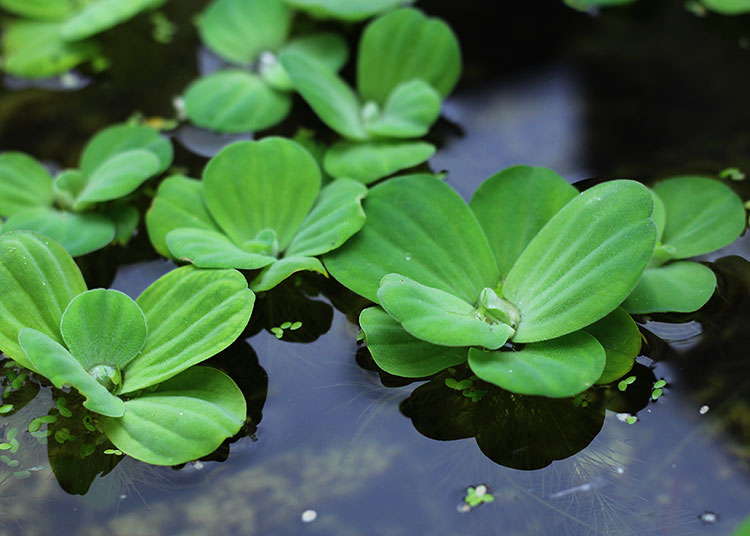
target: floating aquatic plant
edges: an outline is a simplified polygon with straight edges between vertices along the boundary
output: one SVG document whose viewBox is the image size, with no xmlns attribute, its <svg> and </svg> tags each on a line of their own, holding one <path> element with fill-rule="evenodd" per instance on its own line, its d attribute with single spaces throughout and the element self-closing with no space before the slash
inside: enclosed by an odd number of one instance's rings
<svg viewBox="0 0 750 536">
<path fill-rule="evenodd" d="M 347 21 L 361 21 L 376 15 L 382 14 L 405 4 L 408 0 L 359 0 L 355 2 L 348 0 L 285 0 L 287 5 L 304 12 L 314 17 L 327 19 L 332 18 Z"/>
<path fill-rule="evenodd" d="M 691 4 L 696 4 L 704 14 L 707 9 L 723 15 L 738 15 L 750 12 L 750 0 L 698 0 L 694 2 L 686 2 L 686 9 L 691 8 Z M 633 3 L 637 0 L 564 0 L 565 4 L 576 9 L 584 11 L 590 10 L 595 8 L 615 6 Z"/>
<path fill-rule="evenodd" d="M 140 460 L 159 465 L 179 464 L 208 454 L 240 429 L 245 419 L 245 399 L 230 377 L 213 368 L 194 366 L 226 348 L 241 334 L 252 312 L 254 297 L 241 274 L 233 270 L 200 270 L 188 265 L 168 273 L 149 286 L 135 301 L 119 291 L 102 289 L 87 290 L 79 269 L 61 246 L 45 236 L 29 232 L 13 232 L 0 235 L 0 285 L 4 290 L 0 305 L 0 349 L 17 363 L 49 379 L 57 388 L 70 385 L 86 399 L 83 406 L 96 415 L 96 424 L 119 450 Z"/>
</svg>

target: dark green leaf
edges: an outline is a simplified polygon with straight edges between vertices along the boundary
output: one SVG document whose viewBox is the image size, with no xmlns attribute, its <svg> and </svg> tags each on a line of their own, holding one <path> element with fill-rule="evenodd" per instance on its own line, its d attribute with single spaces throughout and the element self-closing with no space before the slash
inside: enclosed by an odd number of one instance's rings
<svg viewBox="0 0 750 536">
<path fill-rule="evenodd" d="M 293 7 L 304 11 L 315 17 L 324 18 L 334 18 L 346 21 L 358 21 L 366 19 L 374 15 L 385 12 L 404 4 L 404 0 L 359 0 L 355 1 L 347 0 L 286 0 L 286 3 Z"/>
<path fill-rule="evenodd" d="M 627 312 L 623 308 L 619 307 L 611 313 L 597 322 L 585 328 L 584 331 L 595 337 L 605 350 L 606 356 L 606 363 L 602 374 L 596 383 L 605 384 L 617 380 L 630 371 L 641 349 L 641 335 L 636 324 Z"/>
</svg>

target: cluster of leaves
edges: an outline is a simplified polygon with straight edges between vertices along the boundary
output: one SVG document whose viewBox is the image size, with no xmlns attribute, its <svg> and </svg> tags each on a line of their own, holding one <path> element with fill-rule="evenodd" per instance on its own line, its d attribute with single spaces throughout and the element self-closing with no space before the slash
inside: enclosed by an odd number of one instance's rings
<svg viewBox="0 0 750 536">
<path fill-rule="evenodd" d="M 18 231 L 0 235 L 0 284 L 5 291 L 0 306 L 0 348 L 9 357 L 26 368 L 49 379 L 56 387 L 73 386 L 85 399 L 83 406 L 96 415 L 93 424 L 122 452 L 149 463 L 167 465 L 183 463 L 212 452 L 225 439 L 235 434 L 245 421 L 246 401 L 232 379 L 216 369 L 194 366 L 224 349 L 239 336 L 250 319 L 255 297 L 241 274 L 233 270 L 199 270 L 189 266 L 174 270 L 154 282 L 134 301 L 118 291 L 101 289 L 87 290 L 82 275 L 70 255 L 57 243 L 37 233 Z"/>
<path fill-rule="evenodd" d="M 0 8 L 24 18 L 11 20 L 5 25 L 3 39 L 3 67 L 8 73 L 29 78 L 40 78 L 59 75 L 84 62 L 94 61 L 100 65 L 105 63 L 94 36 L 132 18 L 141 12 L 161 6 L 167 0 L 0 0 Z"/>
<path fill-rule="evenodd" d="M 706 9 L 725 15 L 738 15 L 750 12 L 750 0 L 699 0 L 701 6 Z M 585 11 L 601 7 L 607 7 L 628 4 L 635 2 L 637 0 L 564 0 L 565 4 L 578 10 Z"/>
<path fill-rule="evenodd" d="M 54 179 L 43 165 L 27 154 L 16 152 L 0 153 L 0 217 L 8 219 L 2 224 L 2 232 L 17 230 L 37 231 L 57 241 L 74 257 L 100 249 L 115 240 L 124 243 L 129 240 L 139 221 L 139 212 L 129 202 L 129 196 L 147 180 L 163 172 L 172 163 L 173 151 L 171 143 L 152 129 L 140 126 L 118 125 L 103 130 L 93 137 L 84 148 L 78 169 L 67 169 L 60 172 Z"/>
</svg>

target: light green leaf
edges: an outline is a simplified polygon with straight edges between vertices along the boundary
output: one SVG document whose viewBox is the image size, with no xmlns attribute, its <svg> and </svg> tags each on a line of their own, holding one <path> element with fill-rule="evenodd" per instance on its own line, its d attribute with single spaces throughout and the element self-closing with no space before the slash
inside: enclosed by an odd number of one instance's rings
<svg viewBox="0 0 750 536">
<path fill-rule="evenodd" d="M 18 343 L 18 332 L 25 327 L 32 328 L 49 336 L 57 342 L 62 343 L 59 327 L 62 314 L 72 299 L 86 290 L 86 285 L 78 267 L 70 256 L 59 244 L 40 234 L 28 232 L 4 232 L 0 237 L 0 286 L 2 293 L 0 304 L 0 350 L 26 368 L 35 370 Z"/>
<path fill-rule="evenodd" d="M 255 292 L 260 292 L 269 290 L 283 281 L 293 274 L 300 271 L 312 271 L 317 272 L 327 277 L 328 275 L 322 264 L 317 258 L 301 256 L 290 256 L 278 260 L 273 263 L 266 266 L 254 280 L 250 282 L 250 288 Z"/>
<path fill-rule="evenodd" d="M 39 162 L 25 153 L 17 152 L 5 152 L 0 154 L 0 216 L 8 217 L 23 209 L 50 206 L 53 201 L 52 176 Z"/>
<path fill-rule="evenodd" d="M 447 184 L 428 176 L 410 176 L 391 179 L 372 188 L 363 204 L 367 218 L 363 228 L 341 247 L 325 256 L 324 262 L 331 275 L 346 287 L 377 303 L 377 292 L 381 279 L 389 273 L 399 273 L 424 285 L 447 292 L 471 304 L 475 303 L 484 287 L 495 288 L 500 278 L 487 240 L 473 214 L 458 194 Z"/>
<path fill-rule="evenodd" d="M 409 334 L 402 326 L 380 307 L 371 307 L 362 311 L 359 320 L 364 333 L 367 347 L 378 366 L 388 373 L 403 377 L 414 378 L 429 376 L 449 367 L 464 363 L 467 359 L 467 348 L 437 346 L 418 339 Z"/>
<path fill-rule="evenodd" d="M 235 270 L 200 270 L 191 266 L 186 266 L 165 274 L 146 289 L 136 301 L 146 316 L 149 334 L 141 354 L 124 368 L 122 393 L 127 393 L 159 383 L 216 354 L 231 344 L 245 328 L 252 312 L 255 296 L 248 288 L 244 276 Z"/>
<path fill-rule="evenodd" d="M 301 225 L 299 230 L 286 251 L 286 256 L 314 256 L 321 255 L 339 247 L 365 224 L 365 215 L 361 204 L 367 193 L 367 188 L 359 182 L 347 179 L 338 179 L 325 187 L 320 193 L 315 205 Z"/>
<path fill-rule="evenodd" d="M 473 195 L 469 204 L 490 242 L 502 276 L 506 276 L 525 248 L 548 221 L 566 204 L 577 195 L 578 191 L 555 172 L 547 168 L 523 166 L 519 165 L 508 168 L 485 180 Z"/>
<path fill-rule="evenodd" d="M 364 20 L 380 13 L 386 12 L 399 6 L 404 4 L 404 0 L 359 0 L 355 1 L 347 0 L 286 0 L 286 3 L 294 8 L 302 10 L 315 17 L 324 18 L 334 18 L 346 21 L 352 21 L 354 22 Z"/>
<path fill-rule="evenodd" d="M 228 61 L 244 65 L 250 65 L 261 52 L 276 50 L 283 45 L 287 38 L 292 16 L 291 12 L 282 0 L 215 0 L 208 5 L 198 21 L 198 27 L 201 38 L 208 47 L 220 56 Z"/>
<path fill-rule="evenodd" d="M 279 248 L 282 252 L 289 244 L 313 205 L 318 194 L 321 182 L 320 171 L 315 160 L 304 148 L 288 139 L 272 137 L 252 142 L 238 142 L 225 148 L 210 161 L 204 172 L 203 178 L 206 203 L 212 216 L 225 233 L 237 244 L 243 244 L 268 228 L 276 232 Z"/>
<path fill-rule="evenodd" d="M 160 165 L 156 173 L 160 173 L 168 168 L 172 161 L 173 155 L 173 148 L 170 140 L 149 127 L 122 124 L 108 127 L 98 132 L 86 145 L 81 156 L 80 167 L 85 176 L 91 176 L 108 160 L 118 154 L 135 149 L 143 149 L 152 152 L 159 160 Z"/>
<path fill-rule="evenodd" d="M 701 0 L 706 7 L 711 10 L 724 15 L 738 15 L 750 12 L 750 0 Z"/>
<path fill-rule="evenodd" d="M 166 242 L 166 235 L 172 230 L 179 228 L 194 228 L 221 232 L 219 228 L 209 213 L 204 201 L 203 184 L 197 180 L 182 176 L 171 176 L 161 182 L 151 206 L 146 215 L 146 226 L 152 245 L 159 254 L 165 257 L 172 257 Z"/>
<path fill-rule="evenodd" d="M 79 363 L 88 371 L 98 365 L 109 365 L 122 369 L 139 353 L 145 343 L 148 331 L 145 316 L 138 305 L 129 297 L 123 293 L 115 290 L 95 289 L 80 294 L 71 301 L 61 318 L 60 331 L 67 347 Z"/>
<path fill-rule="evenodd" d="M 57 388 L 61 388 L 65 385 L 70 385 L 86 398 L 82 405 L 89 410 L 109 417 L 121 417 L 126 409 L 122 401 L 112 394 L 86 371 L 83 366 L 67 349 L 45 334 L 34 329 L 24 328 L 19 331 L 18 337 L 20 346 L 25 352 L 29 362 L 33 365 L 32 369 L 49 379 Z"/>
<path fill-rule="evenodd" d="M 707 303 L 713 294 L 716 287 L 716 277 L 711 269 L 698 263 L 687 261 L 681 261 L 667 264 L 659 267 L 646 269 L 632 292 L 624 302 L 623 307 L 632 314 L 642 314 L 666 312 L 692 312 L 697 310 Z"/>
<path fill-rule="evenodd" d="M 118 199 L 134 191 L 149 178 L 157 174 L 160 166 L 159 160 L 153 152 L 143 149 L 132 149 L 114 155 L 103 162 L 87 179 L 86 184 L 80 192 L 73 206 L 74 210 L 81 210 L 93 203 Z"/>
<path fill-rule="evenodd" d="M 59 20 L 63 19 L 74 11 L 76 7 L 76 0 L 0 0 L 0 7 L 8 11 L 26 18 L 41 20 Z"/>
<path fill-rule="evenodd" d="M 482 318 L 473 305 L 447 292 L 423 285 L 399 274 L 388 274 L 382 278 L 377 294 L 380 305 L 412 335 L 421 340 L 441 346 L 479 346 L 494 350 L 503 346 L 515 332 L 509 325 L 498 322 L 491 323 Z"/>
<path fill-rule="evenodd" d="M 651 218 L 655 223 L 657 231 L 657 243 L 659 246 L 662 242 L 662 238 L 666 222 L 666 214 L 664 205 L 662 199 L 652 190 L 650 190 L 654 204 L 654 209 Z"/>
<path fill-rule="evenodd" d="M 341 36 L 331 33 L 321 33 L 298 38 L 286 45 L 282 50 L 305 55 L 327 66 L 334 72 L 338 71 L 345 64 L 348 57 L 348 50 L 346 42 Z M 274 88 L 283 91 L 293 91 L 294 87 L 291 80 L 279 60 L 278 56 L 273 56 L 268 64 L 261 62 L 260 75 L 265 82 Z"/>
<path fill-rule="evenodd" d="M 709 178 L 693 176 L 682 176 L 668 179 L 658 183 L 652 188 L 664 204 L 666 219 L 662 243 L 675 248 L 674 258 L 682 259 L 711 252 L 732 243 L 744 230 L 746 223 L 745 211 L 741 199 L 725 184 Z"/>
<path fill-rule="evenodd" d="M 364 140 L 368 138 L 361 117 L 361 107 L 358 97 L 345 81 L 323 63 L 315 60 L 307 55 L 292 51 L 285 51 L 280 56 L 280 60 L 295 88 L 323 122 L 342 136 L 354 140 Z"/>
<path fill-rule="evenodd" d="M 343 141 L 333 145 L 325 155 L 324 166 L 327 173 L 334 177 L 354 179 L 365 184 L 369 184 L 399 171 L 423 163 L 435 153 L 435 147 L 429 143 L 416 141 L 377 141 L 361 143 L 347 142 Z"/>
<path fill-rule="evenodd" d="M 221 371 L 207 367 L 193 367 L 159 385 L 155 391 L 142 394 L 138 397 L 125 402 L 125 414 L 120 419 L 104 418 L 99 421 L 105 434 L 119 450 L 139 460 L 156 465 L 176 465 L 208 455 L 227 438 L 236 434 L 244 423 L 247 411 L 244 396 L 235 383 Z"/>
<path fill-rule="evenodd" d="M 412 80 L 399 84 L 389 96 L 381 113 L 375 120 L 366 124 L 366 129 L 369 134 L 376 136 L 399 138 L 412 138 L 424 136 L 440 115 L 441 105 L 441 95 L 427 83 L 421 80 Z"/>
<path fill-rule="evenodd" d="M 507 276 L 502 290 L 503 296 L 521 310 L 521 320 L 513 342 L 534 342 L 554 338 L 580 329 L 600 319 L 613 310 L 630 294 L 653 252 L 656 234 L 655 225 L 650 219 L 653 203 L 650 193 L 645 187 L 635 181 L 620 180 L 602 183 L 577 196 L 552 217 L 525 249 Z"/>
<path fill-rule="evenodd" d="M 130 19 L 142 11 L 160 6 L 167 0 L 94 0 L 86 4 L 66 20 L 62 28 L 62 38 L 67 41 L 78 41 L 102 32 Z"/>
<path fill-rule="evenodd" d="M 172 256 L 178 259 L 188 261 L 201 268 L 232 268 L 250 270 L 261 268 L 276 261 L 276 257 L 247 251 L 241 248 L 234 243 L 223 233 L 205 229 L 189 228 L 179 228 L 169 232 L 166 237 L 166 241 Z"/>
<path fill-rule="evenodd" d="M 611 313 L 595 323 L 582 330 L 595 337 L 605 350 L 606 360 L 604 369 L 596 384 L 602 384 L 609 383 L 618 379 L 631 370 L 641 347 L 641 334 L 636 324 L 627 312 L 623 308 L 619 307 Z"/>
<path fill-rule="evenodd" d="M 56 203 L 62 208 L 69 210 L 73 210 L 77 198 L 85 187 L 87 182 L 87 178 L 80 170 L 74 169 L 68 169 L 60 172 L 56 177 L 53 184 L 53 190 Z"/>
<path fill-rule="evenodd" d="M 584 332 L 577 331 L 555 339 L 526 345 L 521 351 L 486 351 L 474 348 L 469 350 L 469 365 L 476 376 L 483 380 L 515 393 L 560 398 L 573 396 L 591 387 L 602 374 L 606 359 L 604 350 L 594 337 Z"/>
<path fill-rule="evenodd" d="M 135 207 L 125 202 L 119 202 L 113 204 L 105 209 L 105 215 L 115 224 L 116 234 L 114 240 L 122 245 L 127 244 L 137 228 L 140 217 L 140 214 Z"/>
<path fill-rule="evenodd" d="M 104 247 L 114 239 L 116 230 L 113 222 L 104 216 L 96 213 L 78 213 L 41 208 L 28 210 L 17 213 L 6 221 L 2 229 L 3 233 L 16 230 L 24 230 L 35 231 L 51 238 L 60 244 L 74 257 L 81 256 Z"/>
<path fill-rule="evenodd" d="M 439 19 L 429 18 L 416 9 L 400 9 L 375 20 L 365 28 L 360 44 L 357 66 L 357 88 L 364 102 L 371 101 L 383 106 L 393 90 L 403 82 L 420 79 L 429 84 L 443 97 L 449 94 L 457 82 L 461 69 L 461 56 L 457 38 L 448 25 Z"/>
<path fill-rule="evenodd" d="M 257 75 L 240 70 L 224 70 L 196 80 L 187 89 L 185 95 L 185 110 L 190 121 L 199 126 L 220 132 L 237 133 L 259 131 L 275 125 L 283 120 L 289 113 L 291 106 L 291 96 L 275 90 L 262 81 Z"/>
</svg>

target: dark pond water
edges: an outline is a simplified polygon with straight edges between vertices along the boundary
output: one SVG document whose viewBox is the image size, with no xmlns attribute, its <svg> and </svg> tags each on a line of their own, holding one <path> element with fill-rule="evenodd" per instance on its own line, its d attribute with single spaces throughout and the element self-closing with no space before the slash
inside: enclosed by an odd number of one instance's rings
<svg viewBox="0 0 750 536">
<path fill-rule="evenodd" d="M 575 404 L 491 392 L 477 403 L 445 388 L 444 377 L 408 384 L 379 374 L 357 342 L 356 314 L 364 303 L 334 283 L 315 277 L 298 278 L 260 297 L 246 335 L 213 361 L 232 375 L 247 395 L 251 423 L 240 437 L 205 460 L 177 468 L 156 468 L 128 459 L 87 464 L 61 459 L 52 471 L 46 448 L 30 440 L 19 451 L 20 465 L 0 472 L 0 534 L 162 535 L 167 534 L 363 534 L 644 535 L 729 534 L 750 509 L 750 239 L 746 237 L 707 259 L 720 277 L 718 293 L 696 314 L 643 320 L 644 347 L 633 374 L 639 378 L 624 394 L 613 388 Z M 576 13 L 553 1 L 531 3 L 488 16 L 486 1 L 424 2 L 423 9 L 446 18 L 458 32 L 466 53 L 465 80 L 445 105 L 444 118 L 430 135 L 443 146 L 429 164 L 434 171 L 448 170 L 447 181 L 467 198 L 486 176 L 518 162 L 551 167 L 572 181 L 624 177 L 646 181 L 691 171 L 711 175 L 733 165 L 750 172 L 750 18 L 697 17 L 684 10 L 681 1 L 643 1 L 635 8 L 608 11 L 597 17 Z M 9 79 L 0 91 L 0 150 L 25 150 L 54 165 L 73 166 L 84 141 L 101 126 L 126 119 L 134 109 L 149 115 L 172 116 L 172 100 L 196 74 L 199 46 L 189 20 L 203 2 L 172 1 L 165 12 L 181 26 L 173 43 L 161 46 L 148 39 L 149 23 L 140 19 L 107 35 L 113 68 L 76 92 L 23 87 Z M 135 295 L 174 265 L 156 258 L 143 231 L 127 249 L 113 248 L 79 259 L 90 287 L 109 286 Z M 32 401 L 11 416 L 0 416 L 2 435 L 16 422 L 46 413 L 53 395 L 29 383 L 15 395 Z M 190 151 L 208 151 L 218 141 L 192 136 L 187 148 L 178 141 L 176 164 L 197 177 L 207 158 Z M 495 500 L 468 511 L 461 506 L 468 486 L 487 485 Z M 297 115 L 272 132 L 291 135 L 299 124 L 317 128 L 314 118 L 299 103 Z M 303 327 L 279 340 L 267 330 L 287 320 L 303 322 Z M 669 383 L 663 396 L 651 402 L 650 385 L 661 377 Z M 14 368 L 4 368 L 3 390 L 14 381 Z M 750 199 L 750 186 L 734 183 L 743 199 Z"/>
</svg>

